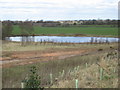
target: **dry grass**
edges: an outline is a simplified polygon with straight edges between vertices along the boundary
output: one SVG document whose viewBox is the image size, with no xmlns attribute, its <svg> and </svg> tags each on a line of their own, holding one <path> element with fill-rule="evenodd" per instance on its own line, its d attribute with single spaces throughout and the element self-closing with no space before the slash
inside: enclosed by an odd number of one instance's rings
<svg viewBox="0 0 120 90">
<path fill-rule="evenodd" d="M 52 88 L 75 88 L 75 80 L 78 79 L 79 83 L 79 88 L 117 88 L 118 86 L 118 61 L 117 57 L 112 56 L 108 57 L 104 56 L 106 55 L 102 56 L 107 58 L 102 59 L 104 58 L 101 58 L 99 62 L 96 63 L 98 64 L 94 63 L 91 65 L 90 65 L 86 68 L 87 67 L 83 68 L 79 68 L 79 70 L 73 70 L 70 72 L 66 74 L 65 78 L 61 80 L 59 79 L 57 83 L 52 86 Z M 100 68 L 103 68 L 104 72 L 103 70 L 103 78 L 104 79 L 100 80 Z"/>
<path fill-rule="evenodd" d="M 25 46 L 21 46 L 21 43 L 17 42 L 4 42 L 3 40 L 2 47 L 2 51 L 31 51 L 35 50 L 33 51 L 38 50 L 47 50 L 51 48 L 54 49 L 60 49 L 71 48 L 75 49 L 73 48 L 80 48 L 84 49 L 82 48 L 88 49 L 101 48 L 105 49 L 106 48 L 110 48 L 107 46 L 116 47 L 117 47 L 117 44 L 116 43 L 108 44 L 110 45 L 106 44 L 91 44 L 93 45 L 89 44 L 64 44 L 60 45 L 62 44 L 58 44 L 46 43 L 47 44 L 41 43 L 43 44 L 38 43 L 34 43 L 31 45 L 32 44 Z"/>
<path fill-rule="evenodd" d="M 29 72 L 29 68 L 34 65 L 38 68 L 38 73 L 41 77 L 42 86 L 54 88 L 74 88 L 75 86 L 75 79 L 78 79 L 79 81 L 79 88 L 113 88 L 117 87 L 118 81 L 117 71 L 118 71 L 117 61 L 117 57 L 116 56 L 114 57 L 112 56 L 108 57 L 105 56 L 109 53 L 107 52 L 105 53 L 97 53 L 93 55 L 79 56 L 74 57 L 65 59 L 63 60 L 53 60 L 51 61 L 38 63 L 29 65 L 12 67 L 10 68 L 4 68 L 3 71 L 3 87 L 8 87 L 6 88 L 15 87 L 21 87 L 21 81 L 27 76 Z M 99 70 L 101 66 L 104 70 L 104 75 L 103 80 L 100 80 L 99 75 L 100 75 Z M 51 87 L 50 80 L 50 73 L 54 74 L 53 75 L 53 84 Z M 88 63 L 88 67 L 86 69 L 86 63 Z M 107 58 L 102 59 L 101 57 L 105 57 Z M 64 73 L 62 76 L 63 71 L 64 69 Z"/>
<path fill-rule="evenodd" d="M 111 57 L 107 57 L 103 59 L 100 57 L 103 57 L 107 55 L 109 51 L 103 52 L 105 53 L 97 51 L 100 53 L 95 53 L 90 55 L 80 56 L 71 57 L 61 60 L 50 60 L 46 62 L 43 61 L 39 63 L 29 64 L 30 65 L 17 66 L 9 68 L 3 68 L 3 87 L 6 88 L 20 88 L 21 86 L 21 81 L 26 77 L 29 72 L 30 67 L 34 65 L 38 68 L 38 73 L 41 77 L 41 81 L 43 86 L 47 87 L 50 86 L 48 87 L 60 88 L 58 87 L 66 88 L 75 87 L 75 79 L 78 79 L 79 81 L 79 86 L 80 88 L 84 88 L 91 87 L 89 88 L 101 87 L 110 88 L 108 87 L 114 88 L 112 87 L 117 87 L 118 78 L 117 73 L 117 57 L 113 57 L 113 55 L 110 60 L 107 60 Z M 114 51 L 117 47 L 117 44 L 102 45 L 89 45 L 83 44 L 72 46 L 74 45 L 68 45 L 70 46 L 65 45 L 59 46 L 61 45 L 55 45 L 49 44 L 43 45 L 31 45 L 24 47 L 20 46 L 20 43 L 9 43 L 9 42 L 3 44 L 3 51 L 12 51 L 16 50 L 19 51 L 39 50 L 43 50 L 47 51 L 49 47 L 50 48 L 57 50 L 63 49 L 64 51 L 67 47 L 67 49 L 74 49 L 72 50 L 79 48 L 86 49 L 90 48 L 91 49 L 102 49 L 104 50 L 107 49 L 109 50 L 112 46 Z M 98 64 L 105 66 L 103 67 L 108 69 L 106 70 L 110 72 L 110 76 L 107 76 L 107 72 L 105 70 L 104 76 L 105 76 L 103 80 L 101 82 L 99 79 L 99 68 L 100 66 L 95 63 L 100 63 Z M 50 73 L 54 74 L 53 75 L 53 84 L 51 87 L 50 80 Z M 64 69 L 65 72 L 63 76 L 61 76 L 61 73 Z M 77 70 L 74 69 L 77 67 L 79 66 L 79 69 Z M 88 68 L 86 68 L 86 63 L 88 63 Z M 115 69 L 115 72 L 112 71 Z"/>
</svg>

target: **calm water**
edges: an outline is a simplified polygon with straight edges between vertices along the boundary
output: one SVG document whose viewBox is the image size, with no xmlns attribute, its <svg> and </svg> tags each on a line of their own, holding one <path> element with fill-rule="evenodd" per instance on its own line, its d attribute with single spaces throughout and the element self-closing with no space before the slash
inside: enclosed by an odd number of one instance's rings
<svg viewBox="0 0 120 90">
<path fill-rule="evenodd" d="M 71 37 L 67 36 L 69 37 L 59 36 L 35 36 L 34 39 L 35 42 L 46 41 L 59 42 L 66 42 L 75 43 L 79 43 L 90 42 L 92 38 L 94 42 L 95 40 L 99 41 L 106 42 L 107 39 L 109 42 L 118 42 L 118 38 L 114 38 L 104 37 Z M 19 36 L 17 37 L 10 37 L 11 42 L 12 41 L 16 41 L 20 42 L 22 39 L 23 38 Z M 30 35 L 31 41 L 33 39 Z"/>
</svg>

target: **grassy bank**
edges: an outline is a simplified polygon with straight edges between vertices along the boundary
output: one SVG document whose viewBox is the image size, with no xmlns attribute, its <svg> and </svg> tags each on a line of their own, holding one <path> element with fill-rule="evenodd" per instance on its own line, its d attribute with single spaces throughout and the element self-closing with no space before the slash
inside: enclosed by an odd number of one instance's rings
<svg viewBox="0 0 120 90">
<path fill-rule="evenodd" d="M 64 79 L 62 78 L 61 80 L 61 74 L 59 77 L 57 82 L 52 85 L 52 88 L 71 88 L 76 87 L 76 80 L 78 80 L 78 84 L 77 87 L 80 88 L 117 88 L 118 86 L 118 64 L 117 55 L 115 55 L 115 54 L 108 57 L 107 56 L 110 52 L 108 53 L 104 53 L 104 55 L 100 54 L 101 58 L 100 57 L 97 62 L 97 59 L 98 58 L 93 58 L 95 56 L 87 56 L 92 58 L 89 59 L 87 59 L 91 61 L 96 59 L 96 62 L 92 63 L 91 63 L 87 61 L 86 60 L 86 65 L 84 62 L 82 65 L 74 67 L 74 69 L 70 71 L 68 69 L 68 71 L 65 75 Z M 97 57 L 96 55 L 95 57 Z M 101 71 L 102 69 L 102 73 Z"/>
<path fill-rule="evenodd" d="M 22 46 L 21 43 L 17 42 L 10 42 L 6 41 L 8 42 L 3 42 L 2 49 L 2 51 L 29 51 L 42 50 L 40 51 L 44 50 L 42 51 L 48 51 L 50 49 L 56 50 L 65 49 L 97 49 L 101 48 L 106 49 L 104 48 L 109 48 L 109 46 L 113 47 L 117 47 L 117 44 L 116 43 L 106 44 L 65 44 L 67 43 L 61 44 L 47 43 L 43 44 L 45 43 L 38 43 L 40 42 L 36 43 L 38 42 L 35 43 L 35 42 L 26 46 Z"/>
<path fill-rule="evenodd" d="M 104 25 L 96 25 L 98 26 L 94 25 L 86 25 L 88 26 L 84 25 L 80 25 L 82 26 L 77 27 L 79 26 L 62 27 L 44 27 L 34 26 L 34 30 L 33 34 L 38 34 L 36 35 L 41 34 L 42 36 L 42 34 L 46 35 L 51 34 L 57 35 L 55 34 L 64 34 L 69 35 L 67 34 L 71 35 L 72 33 L 72 35 L 77 34 L 92 35 L 100 36 L 98 35 L 103 36 L 116 36 L 118 35 L 118 31 L 117 27 L 113 27 L 106 25 L 108 26 Z M 14 26 L 14 29 L 12 33 L 14 35 L 19 35 L 21 34 L 19 26 L 15 25 L 17 26 Z"/>
</svg>

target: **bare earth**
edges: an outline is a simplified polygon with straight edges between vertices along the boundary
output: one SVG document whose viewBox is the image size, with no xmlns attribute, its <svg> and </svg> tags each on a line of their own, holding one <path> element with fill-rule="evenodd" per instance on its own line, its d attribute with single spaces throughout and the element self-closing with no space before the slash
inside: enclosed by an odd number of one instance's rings
<svg viewBox="0 0 120 90">
<path fill-rule="evenodd" d="M 2 67 L 9 67 L 18 65 L 22 65 L 36 63 L 41 61 L 56 60 L 54 59 L 60 60 L 58 59 L 63 59 L 74 56 L 81 55 L 91 52 L 91 50 L 87 50 L 83 49 L 67 50 L 68 49 L 64 50 L 56 50 L 58 51 L 54 50 L 51 49 L 46 52 L 44 51 L 23 51 L 15 52 L 17 51 L 10 52 L 10 55 L 7 57 L 0 58 L 0 60 L 2 63 Z M 5 54 L 9 52 L 3 52 L 3 54 Z M 94 50 L 92 50 L 92 51 L 96 51 Z"/>
</svg>

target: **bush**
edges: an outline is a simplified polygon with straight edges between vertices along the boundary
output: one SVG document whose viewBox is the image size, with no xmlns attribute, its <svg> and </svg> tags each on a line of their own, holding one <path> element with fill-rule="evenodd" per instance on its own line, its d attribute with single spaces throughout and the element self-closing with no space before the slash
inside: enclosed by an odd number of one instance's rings
<svg viewBox="0 0 120 90">
<path fill-rule="evenodd" d="M 25 83 L 25 88 L 34 88 L 34 90 L 36 89 L 37 90 L 37 89 L 42 90 L 44 89 L 40 87 L 41 81 L 40 82 L 40 77 L 36 72 L 37 70 L 35 66 L 32 66 L 30 70 L 30 74 L 28 78 L 24 81 Z"/>
</svg>

